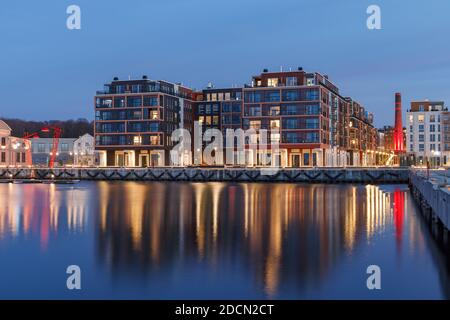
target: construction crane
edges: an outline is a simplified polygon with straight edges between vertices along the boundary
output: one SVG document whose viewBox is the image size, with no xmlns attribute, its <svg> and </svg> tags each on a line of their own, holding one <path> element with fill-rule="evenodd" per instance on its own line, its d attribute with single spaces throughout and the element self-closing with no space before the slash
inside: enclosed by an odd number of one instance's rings
<svg viewBox="0 0 450 320">
<path fill-rule="evenodd" d="M 39 134 L 42 133 L 49 133 L 53 130 L 53 138 L 49 161 L 48 166 L 49 164 L 49 168 L 53 168 L 56 160 L 56 158 L 58 151 L 59 140 L 61 136 L 62 130 L 61 128 L 53 125 L 49 125 L 42 128 L 37 132 L 25 135 L 24 138 L 25 139 L 39 138 Z"/>
</svg>

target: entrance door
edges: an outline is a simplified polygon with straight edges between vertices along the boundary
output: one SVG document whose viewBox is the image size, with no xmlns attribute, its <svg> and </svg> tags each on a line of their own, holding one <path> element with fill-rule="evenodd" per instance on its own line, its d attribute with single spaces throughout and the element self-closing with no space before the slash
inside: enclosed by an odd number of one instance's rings
<svg viewBox="0 0 450 320">
<path fill-rule="evenodd" d="M 142 154 L 140 155 L 139 156 L 139 161 L 140 167 L 148 167 L 149 157 L 147 154 Z"/>
<path fill-rule="evenodd" d="M 117 154 L 116 163 L 117 166 L 122 167 L 123 167 L 125 163 L 124 162 L 124 155 L 122 152 L 121 154 Z"/>
<path fill-rule="evenodd" d="M 300 167 L 300 155 L 298 154 L 293 154 L 292 157 L 292 167 Z"/>
<path fill-rule="evenodd" d="M 153 166 L 154 167 L 159 165 L 159 155 L 157 154 L 152 154 L 151 157 L 151 166 Z"/>
</svg>

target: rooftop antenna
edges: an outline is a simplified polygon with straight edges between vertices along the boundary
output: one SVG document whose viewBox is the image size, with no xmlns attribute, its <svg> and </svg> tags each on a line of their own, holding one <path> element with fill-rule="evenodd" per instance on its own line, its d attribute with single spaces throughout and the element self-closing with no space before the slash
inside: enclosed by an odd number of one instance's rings
<svg viewBox="0 0 450 320">
<path fill-rule="evenodd" d="M 128 78 L 128 80 L 131 80 L 131 75 L 129 75 Z"/>
</svg>

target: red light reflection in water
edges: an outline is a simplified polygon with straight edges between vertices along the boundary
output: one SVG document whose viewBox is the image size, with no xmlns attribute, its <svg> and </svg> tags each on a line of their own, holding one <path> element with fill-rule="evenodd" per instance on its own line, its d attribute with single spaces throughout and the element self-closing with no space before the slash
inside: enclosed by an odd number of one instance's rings
<svg viewBox="0 0 450 320">
<path fill-rule="evenodd" d="M 393 203 L 394 209 L 394 219 L 396 235 L 397 244 L 400 245 L 401 243 L 403 233 L 404 217 L 404 215 L 405 193 L 398 189 L 394 191 L 394 205 Z"/>
</svg>

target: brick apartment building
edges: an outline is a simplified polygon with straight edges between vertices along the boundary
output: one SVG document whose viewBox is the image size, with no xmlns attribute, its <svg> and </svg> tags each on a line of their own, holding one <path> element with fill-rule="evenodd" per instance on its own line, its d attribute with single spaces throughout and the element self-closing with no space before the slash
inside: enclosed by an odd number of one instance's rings
<svg viewBox="0 0 450 320">
<path fill-rule="evenodd" d="M 96 119 L 95 124 L 95 138 L 96 148 L 100 153 L 101 166 L 156 166 L 171 165 L 170 152 L 174 144 L 170 139 L 172 131 L 178 128 L 185 128 L 192 132 L 194 121 L 199 121 L 204 132 L 213 128 L 221 130 L 225 137 L 227 129 L 254 129 L 258 135 L 261 129 L 268 130 L 270 140 L 279 142 L 279 151 L 265 150 L 246 150 L 246 164 L 252 166 L 263 165 L 262 155 L 268 155 L 283 167 L 320 166 L 343 166 L 376 165 L 376 157 L 378 134 L 373 125 L 373 114 L 369 113 L 359 103 L 348 97 L 341 95 L 337 86 L 330 81 L 327 76 L 316 73 L 308 73 L 299 68 L 295 71 L 273 72 L 265 70 L 259 75 L 252 77 L 251 83 L 242 87 L 224 88 L 214 88 L 211 84 L 204 90 L 197 92 L 184 86 L 163 81 L 150 80 L 145 76 L 139 80 L 120 80 L 116 78 L 110 83 L 105 85 L 105 90 L 97 93 L 95 100 Z M 182 161 L 174 161 L 179 165 L 190 165 L 194 159 L 191 151 Z"/>
</svg>

